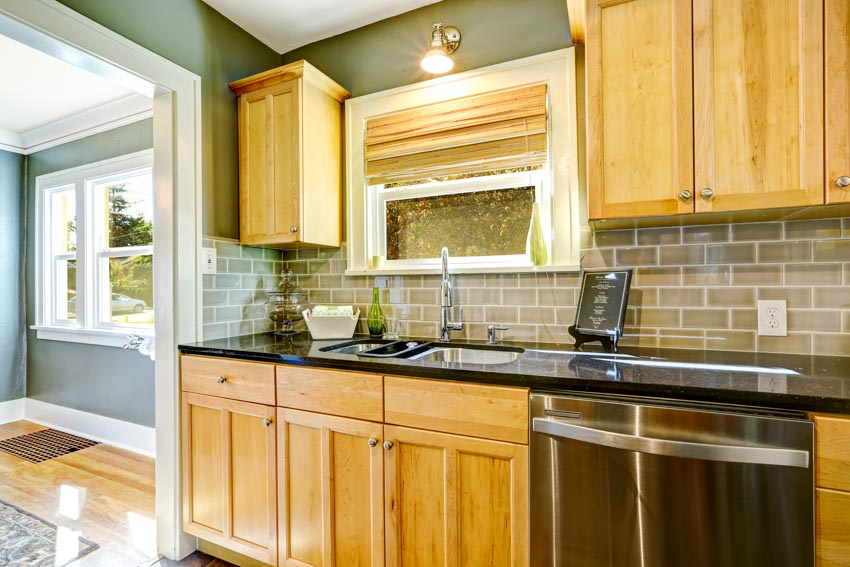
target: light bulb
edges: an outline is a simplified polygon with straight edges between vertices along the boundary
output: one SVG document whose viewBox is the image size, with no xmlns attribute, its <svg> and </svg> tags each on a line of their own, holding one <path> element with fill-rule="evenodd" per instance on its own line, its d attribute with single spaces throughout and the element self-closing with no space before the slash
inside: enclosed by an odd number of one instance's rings
<svg viewBox="0 0 850 567">
<path fill-rule="evenodd" d="M 432 49 L 426 53 L 421 62 L 422 68 L 427 72 L 433 74 L 442 74 L 451 70 L 454 65 L 453 61 L 447 54 L 444 49 Z"/>
</svg>

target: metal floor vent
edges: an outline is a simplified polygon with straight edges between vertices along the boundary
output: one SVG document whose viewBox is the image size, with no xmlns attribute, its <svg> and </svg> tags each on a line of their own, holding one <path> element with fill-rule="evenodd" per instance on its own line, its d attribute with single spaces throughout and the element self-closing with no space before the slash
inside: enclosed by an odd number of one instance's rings
<svg viewBox="0 0 850 567">
<path fill-rule="evenodd" d="M 34 463 L 38 463 L 81 450 L 99 444 L 98 442 L 67 433 L 51 429 L 45 429 L 40 431 L 0 440 L 0 451 L 7 453 Z"/>
</svg>

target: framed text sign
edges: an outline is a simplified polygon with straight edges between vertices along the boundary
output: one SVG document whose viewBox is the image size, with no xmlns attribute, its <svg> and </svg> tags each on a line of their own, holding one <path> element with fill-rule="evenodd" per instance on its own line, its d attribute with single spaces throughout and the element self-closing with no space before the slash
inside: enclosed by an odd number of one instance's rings
<svg viewBox="0 0 850 567">
<path fill-rule="evenodd" d="M 576 339 L 575 347 L 579 347 L 586 342 L 599 340 L 606 348 L 613 346 L 615 353 L 619 339 L 623 332 L 632 274 L 632 269 L 606 270 L 586 270 L 582 272 L 580 293 L 577 308 L 575 325 L 568 329 Z"/>
</svg>

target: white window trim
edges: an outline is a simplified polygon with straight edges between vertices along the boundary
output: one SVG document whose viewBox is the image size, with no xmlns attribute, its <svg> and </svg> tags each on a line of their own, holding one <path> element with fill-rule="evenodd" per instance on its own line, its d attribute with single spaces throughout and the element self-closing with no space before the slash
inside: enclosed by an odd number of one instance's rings
<svg viewBox="0 0 850 567">
<path fill-rule="evenodd" d="M 541 194 L 545 189 L 542 181 L 543 171 L 533 171 L 456 180 L 386 189 L 382 186 L 369 187 L 370 194 L 366 197 L 370 207 L 368 227 L 370 242 L 377 244 L 376 256 L 386 258 L 386 223 L 381 221 L 386 217 L 386 204 L 390 201 L 432 196 L 459 194 L 480 191 L 485 191 L 534 186 L 536 199 L 541 203 L 541 213 L 543 229 L 547 242 L 551 241 L 550 225 L 548 221 L 550 200 L 543 198 Z M 453 257 L 451 262 L 454 271 L 477 270 L 530 269 L 534 267 L 527 254 L 512 255 L 471 257 Z M 440 258 L 432 259 L 384 260 L 381 269 L 394 271 L 424 269 L 429 270 L 440 269 Z"/>
<path fill-rule="evenodd" d="M 519 265 L 508 268 L 502 263 L 483 264 L 476 266 L 474 262 L 451 263 L 455 273 L 477 273 L 570 272 L 579 270 L 579 250 L 580 212 L 578 177 L 575 47 L 556 51 L 346 100 L 346 153 L 347 275 L 414 274 L 439 274 L 439 262 L 418 262 L 413 266 L 390 265 L 370 266 L 373 256 L 380 256 L 378 247 L 372 236 L 377 211 L 370 199 L 365 174 L 364 146 L 366 121 L 370 118 L 456 98 L 536 84 L 546 84 L 548 93 L 548 176 L 542 186 L 553 193 L 541 212 L 541 219 L 550 241 L 550 264 L 543 266 Z"/>
<path fill-rule="evenodd" d="M 37 339 L 64 341 L 115 347 L 122 347 L 127 341 L 127 337 L 132 334 L 144 337 L 153 337 L 154 331 L 151 327 L 101 323 L 99 309 L 92 286 L 86 286 L 78 296 L 77 313 L 79 324 L 67 323 L 54 321 L 51 314 L 52 298 L 48 292 L 53 275 L 52 264 L 56 256 L 45 253 L 44 242 L 46 195 L 62 188 L 74 187 L 77 193 L 76 206 L 76 216 L 79 226 L 88 221 L 94 211 L 93 205 L 80 197 L 82 193 L 88 193 L 93 182 L 102 182 L 111 176 L 122 177 L 139 170 L 150 169 L 153 175 L 153 149 L 148 149 L 36 177 L 35 251 L 35 277 L 36 287 L 35 324 L 31 328 L 37 331 Z M 143 246 L 95 250 L 94 243 L 86 242 L 86 230 L 77 233 L 77 249 L 75 253 L 78 270 L 88 270 L 82 277 L 87 281 L 94 281 L 97 262 L 88 262 L 87 257 L 93 254 L 95 258 L 121 256 L 135 253 L 153 254 L 153 246 Z"/>
</svg>

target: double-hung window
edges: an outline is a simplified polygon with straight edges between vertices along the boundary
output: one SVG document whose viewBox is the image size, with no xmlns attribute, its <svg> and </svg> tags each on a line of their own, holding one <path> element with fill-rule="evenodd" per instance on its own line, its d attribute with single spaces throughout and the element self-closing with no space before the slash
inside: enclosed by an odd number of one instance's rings
<svg viewBox="0 0 850 567">
<path fill-rule="evenodd" d="M 38 177 L 36 181 L 36 293 L 37 330 L 39 338 L 119 346 L 125 342 L 128 334 L 152 335 L 154 327 L 153 308 L 153 202 L 152 151 L 148 150 Z"/>
</svg>

